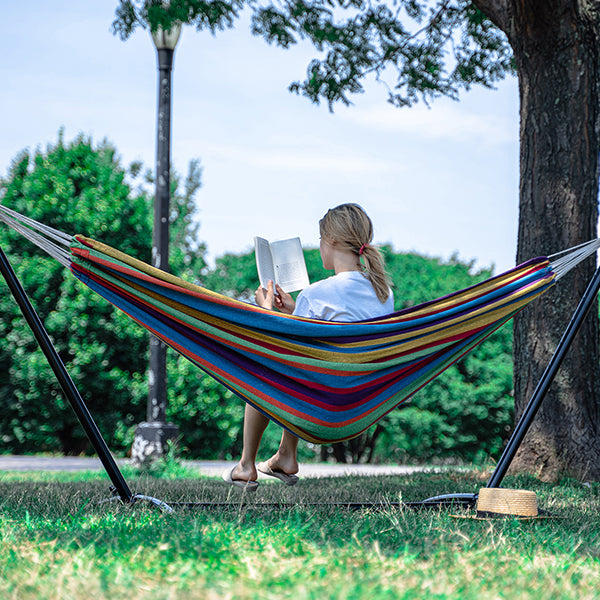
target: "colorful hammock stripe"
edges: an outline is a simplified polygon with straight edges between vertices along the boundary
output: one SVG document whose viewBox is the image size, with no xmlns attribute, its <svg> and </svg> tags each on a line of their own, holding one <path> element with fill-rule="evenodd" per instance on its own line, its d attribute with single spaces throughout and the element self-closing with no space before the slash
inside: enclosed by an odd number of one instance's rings
<svg viewBox="0 0 600 600">
<path fill-rule="evenodd" d="M 304 439 L 316 443 L 328 443 L 348 439 L 359 434 L 468 352 L 530 302 L 554 284 L 555 277 L 547 258 L 535 259 L 498 276 L 440 299 L 376 319 L 354 323 L 327 322 L 281 314 L 217 294 L 147 265 L 97 241 L 77 235 L 71 245 L 71 270 L 80 280 L 166 343 L 271 419 Z"/>
</svg>

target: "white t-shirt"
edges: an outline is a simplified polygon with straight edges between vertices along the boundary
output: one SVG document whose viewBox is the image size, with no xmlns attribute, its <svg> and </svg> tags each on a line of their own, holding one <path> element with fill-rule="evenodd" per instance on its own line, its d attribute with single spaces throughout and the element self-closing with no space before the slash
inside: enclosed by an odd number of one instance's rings
<svg viewBox="0 0 600 600">
<path fill-rule="evenodd" d="M 353 322 L 382 316 L 392 313 L 394 304 L 392 291 L 385 303 L 380 302 L 369 279 L 359 271 L 346 271 L 315 283 L 304 289 L 298 296 L 293 314 L 299 316 L 331 321 Z"/>
</svg>

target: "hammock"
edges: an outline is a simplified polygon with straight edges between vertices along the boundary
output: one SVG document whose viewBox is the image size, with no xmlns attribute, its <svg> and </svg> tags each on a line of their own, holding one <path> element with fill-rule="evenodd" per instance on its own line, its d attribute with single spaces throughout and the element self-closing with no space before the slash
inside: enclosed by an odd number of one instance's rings
<svg viewBox="0 0 600 600">
<path fill-rule="evenodd" d="M 276 423 L 312 443 L 330 443 L 356 437 L 475 347 L 512 316 L 555 284 L 570 268 L 596 251 L 600 243 L 598 239 L 550 258 L 536 258 L 488 280 L 439 299 L 379 318 L 353 323 L 329 322 L 281 314 L 204 289 L 150 266 L 104 244 L 81 235 L 69 236 L 29 219 L 0 205 L 0 219 L 30 239 L 66 266 L 82 282 Z"/>
</svg>

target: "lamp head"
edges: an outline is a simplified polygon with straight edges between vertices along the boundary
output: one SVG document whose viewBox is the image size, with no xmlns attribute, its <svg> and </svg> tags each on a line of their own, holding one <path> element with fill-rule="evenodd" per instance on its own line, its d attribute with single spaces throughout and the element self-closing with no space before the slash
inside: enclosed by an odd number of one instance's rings
<svg viewBox="0 0 600 600">
<path fill-rule="evenodd" d="M 169 30 L 164 30 L 159 26 L 155 31 L 151 33 L 155 46 L 157 50 L 166 49 L 174 50 L 178 42 L 181 32 L 181 23 L 174 23 Z"/>
</svg>

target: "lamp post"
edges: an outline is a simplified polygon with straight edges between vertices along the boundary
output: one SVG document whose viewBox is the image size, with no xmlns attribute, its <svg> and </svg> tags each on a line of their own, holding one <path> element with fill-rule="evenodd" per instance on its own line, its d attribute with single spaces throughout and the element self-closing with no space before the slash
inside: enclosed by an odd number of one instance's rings
<svg viewBox="0 0 600 600">
<path fill-rule="evenodd" d="M 151 34 L 157 51 L 158 75 L 158 103 L 156 159 L 156 189 L 155 193 L 152 253 L 152 266 L 168 272 L 169 242 L 170 184 L 171 106 L 171 78 L 175 48 L 181 34 L 181 24 L 175 24 L 168 30 L 158 29 Z M 149 387 L 149 393 L 147 409 L 147 421 L 139 424 L 136 430 L 132 450 L 132 458 L 135 463 L 141 464 L 162 456 L 167 448 L 167 441 L 177 439 L 178 427 L 166 421 L 167 393 L 166 368 L 166 345 L 154 336 L 150 336 Z"/>
</svg>

